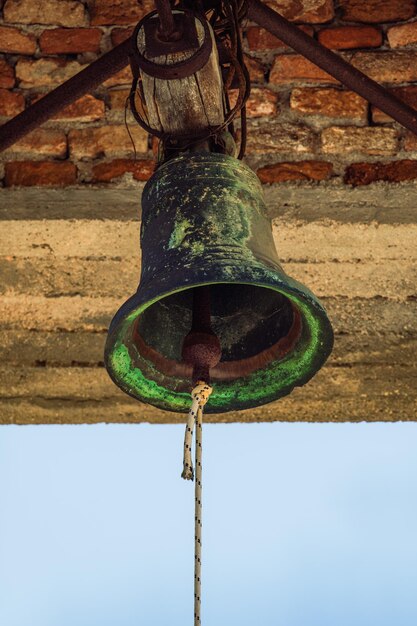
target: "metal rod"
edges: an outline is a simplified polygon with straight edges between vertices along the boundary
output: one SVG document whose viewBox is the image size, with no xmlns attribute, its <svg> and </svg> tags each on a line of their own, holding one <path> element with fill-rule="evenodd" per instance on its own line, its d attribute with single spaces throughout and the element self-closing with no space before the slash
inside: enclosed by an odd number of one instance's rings
<svg viewBox="0 0 417 626">
<path fill-rule="evenodd" d="M 214 334 L 211 327 L 211 309 L 210 286 L 202 286 L 193 288 L 193 299 L 192 322 L 192 326 L 190 335 L 194 337 L 196 343 L 201 343 L 201 338 L 200 334 L 203 333 L 210 337 Z M 193 382 L 201 381 L 210 382 L 210 369 L 209 362 L 211 354 L 210 345 L 207 345 L 202 354 L 200 354 L 201 346 L 199 352 L 199 358 L 195 359 L 193 370 Z M 214 339 L 215 345 L 217 343 Z"/>
<path fill-rule="evenodd" d="M 210 286 L 201 286 L 193 288 L 192 331 L 201 332 L 205 332 L 212 333 L 211 322 L 211 309 Z"/>
<path fill-rule="evenodd" d="M 265 5 L 259 0 L 248 0 L 248 18 L 252 20 L 319 67 L 338 80 L 344 85 L 357 93 L 408 129 L 417 134 L 417 111 L 399 99 L 382 86 L 345 61 L 339 56 L 323 46 L 288 21 L 276 12 Z"/>
<path fill-rule="evenodd" d="M 155 7 L 158 13 L 160 24 L 160 34 L 161 38 L 165 40 L 169 40 L 171 36 L 175 32 L 176 28 L 172 11 L 169 0 L 154 0 Z"/>
<path fill-rule="evenodd" d="M 193 366 L 193 373 L 192 378 L 194 383 L 200 380 L 210 384 L 210 369 L 218 364 L 221 358 L 221 347 L 219 339 L 212 329 L 211 324 L 211 289 L 209 285 L 192 288 L 193 297 L 192 320 L 191 330 L 184 339 L 182 349 L 182 357 L 184 362 Z"/>
<path fill-rule="evenodd" d="M 130 38 L 125 41 L 92 63 L 86 68 L 43 97 L 24 111 L 0 127 L 0 152 L 10 146 L 29 132 L 45 122 L 64 108 L 82 96 L 91 91 L 113 75 L 125 67 L 130 62 L 128 57 L 131 47 L 131 42 Z"/>
</svg>

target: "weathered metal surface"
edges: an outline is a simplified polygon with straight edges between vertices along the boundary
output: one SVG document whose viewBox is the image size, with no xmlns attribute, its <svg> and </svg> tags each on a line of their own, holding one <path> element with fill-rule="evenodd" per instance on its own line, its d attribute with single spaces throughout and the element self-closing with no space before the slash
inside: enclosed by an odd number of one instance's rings
<svg viewBox="0 0 417 626">
<path fill-rule="evenodd" d="M 169 0 L 154 0 L 155 5 L 158 13 L 160 25 L 159 28 L 159 33 L 162 40 L 166 41 L 175 40 L 176 26 L 173 13 L 170 4 Z"/>
<path fill-rule="evenodd" d="M 149 14 L 143 23 L 143 28 L 145 32 L 147 59 L 151 59 L 162 55 L 198 49 L 199 43 L 195 23 L 194 14 L 182 12 L 177 12 L 174 17 L 173 23 L 174 27 L 172 34 L 166 39 L 161 33 L 161 25 L 158 19 L 149 19 Z M 140 23 L 136 28 L 133 37 L 133 44 L 137 39 L 137 32 L 142 27 Z"/>
<path fill-rule="evenodd" d="M 203 35 L 200 42 L 198 37 L 196 50 L 193 46 L 188 45 L 188 39 L 185 43 L 185 50 L 173 50 L 167 51 L 163 48 L 167 45 L 162 43 L 161 50 L 158 56 L 156 53 L 156 46 L 155 42 L 151 42 L 151 52 L 148 53 L 149 31 L 155 33 L 155 29 L 150 29 L 146 27 L 149 21 L 152 25 L 155 13 L 149 14 L 142 19 L 137 26 L 133 35 L 133 57 L 135 62 L 143 72 L 150 76 L 164 80 L 176 80 L 190 76 L 202 69 L 208 62 L 213 47 L 211 34 L 211 30 L 208 23 L 204 18 L 196 17 L 185 11 L 183 20 L 187 19 L 193 22 L 193 26 L 197 31 L 201 28 Z M 174 54 L 180 52 L 189 52 L 186 57 L 174 63 L 159 63 L 151 60 L 148 58 L 163 57 L 168 54 Z M 182 27 L 186 29 L 186 24 Z"/>
<path fill-rule="evenodd" d="M 193 371 L 192 378 L 193 384 L 203 381 L 210 384 L 211 380 L 210 375 L 210 370 L 220 362 L 222 353 L 221 347 L 219 339 L 212 329 L 211 316 L 211 290 L 210 286 L 202 286 L 193 289 L 192 319 L 191 328 L 189 332 L 184 339 L 182 346 L 182 360 L 193 367 Z"/>
<path fill-rule="evenodd" d="M 189 406 L 189 391 L 192 368 L 181 363 L 181 345 L 191 326 L 192 287 L 211 285 L 213 331 L 219 336 L 222 349 L 222 361 L 210 371 L 214 388 L 208 412 L 220 412 L 257 406 L 287 394 L 296 386 L 305 384 L 323 364 L 332 348 L 332 330 L 324 309 L 309 290 L 286 275 L 279 264 L 258 178 L 248 167 L 236 159 L 220 154 L 198 153 L 173 159 L 159 168 L 145 187 L 142 199 L 142 272 L 138 291 L 121 308 L 111 324 L 106 349 L 106 365 L 112 378 L 127 394 L 165 409 L 183 411 Z"/>
</svg>

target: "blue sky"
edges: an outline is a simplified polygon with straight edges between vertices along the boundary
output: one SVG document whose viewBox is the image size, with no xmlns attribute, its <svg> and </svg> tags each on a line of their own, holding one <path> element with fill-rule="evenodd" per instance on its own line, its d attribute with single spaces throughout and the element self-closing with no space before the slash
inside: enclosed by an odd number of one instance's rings
<svg viewBox="0 0 417 626">
<path fill-rule="evenodd" d="M 376 626 L 414 626 L 417 622 L 417 424 L 271 424 L 206 425 L 204 429 L 203 524 L 203 626 Z M 0 428 L 0 623 L 5 626 L 192 626 L 193 600 L 193 485 L 181 479 L 183 425 L 129 425 L 5 427 Z"/>
</svg>

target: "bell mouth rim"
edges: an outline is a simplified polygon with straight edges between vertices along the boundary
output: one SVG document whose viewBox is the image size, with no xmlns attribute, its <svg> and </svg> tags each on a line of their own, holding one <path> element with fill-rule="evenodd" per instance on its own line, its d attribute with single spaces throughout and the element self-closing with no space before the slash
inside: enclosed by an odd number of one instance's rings
<svg viewBox="0 0 417 626">
<path fill-rule="evenodd" d="M 286 356 L 299 340 L 302 329 L 301 315 L 297 308 L 290 302 L 293 314 L 293 322 L 286 336 L 282 337 L 270 347 L 263 350 L 251 357 L 234 361 L 222 361 L 210 370 L 210 378 L 213 383 L 230 382 L 250 375 L 254 372 L 269 365 L 272 361 L 281 360 Z M 192 380 L 193 367 L 181 361 L 166 358 L 155 349 L 145 342 L 138 329 L 139 315 L 133 325 L 132 338 L 142 357 L 157 367 L 159 372 L 167 376 L 175 376 L 179 378 Z"/>
<path fill-rule="evenodd" d="M 213 391 L 205 413 L 219 413 L 252 408 L 271 402 L 290 393 L 297 386 L 302 386 L 311 379 L 324 363 L 331 352 L 333 345 L 333 331 L 324 309 L 316 298 L 303 285 L 287 276 L 287 283 L 276 279 L 273 284 L 260 281 L 237 281 L 243 285 L 256 286 L 276 291 L 287 297 L 300 316 L 301 331 L 293 351 L 286 354 L 279 360 L 272 360 L 261 369 L 257 369 L 239 379 L 221 380 L 212 379 Z M 105 362 L 109 376 L 124 392 L 136 399 L 168 411 L 179 412 L 186 412 L 190 405 L 190 397 L 189 393 L 168 388 L 145 376 L 138 366 L 134 368 L 130 352 L 122 340 L 129 328 L 146 309 L 166 297 L 195 287 L 222 284 L 235 284 L 236 281 L 223 280 L 215 282 L 201 282 L 183 285 L 174 290 L 159 294 L 153 299 L 140 303 L 137 293 L 127 300 L 116 314 L 117 324 L 111 325 L 105 348 Z M 190 377 L 190 391 L 192 386 Z M 248 393 L 248 384 L 251 389 Z"/>
</svg>

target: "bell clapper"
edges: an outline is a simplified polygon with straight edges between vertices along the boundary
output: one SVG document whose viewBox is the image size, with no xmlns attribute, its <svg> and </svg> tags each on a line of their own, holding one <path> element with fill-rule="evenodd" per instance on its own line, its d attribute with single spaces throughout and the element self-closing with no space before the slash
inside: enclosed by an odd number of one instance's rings
<svg viewBox="0 0 417 626">
<path fill-rule="evenodd" d="M 182 347 L 182 357 L 184 362 L 193 366 L 193 384 L 200 380 L 210 384 L 210 379 L 209 369 L 215 366 L 220 362 L 221 354 L 221 349 L 219 340 L 217 336 L 213 331 L 211 327 L 210 286 L 195 287 L 193 290 L 193 300 L 192 323 L 191 330 L 185 338 Z"/>
<path fill-rule="evenodd" d="M 194 473 L 191 456 L 191 448 L 194 425 L 197 420 L 197 415 L 203 408 L 212 392 L 210 385 L 210 369 L 219 363 L 221 356 L 221 349 L 219 340 L 211 327 L 210 292 L 210 286 L 202 286 L 193 289 L 193 303 L 192 326 L 190 331 L 184 340 L 182 350 L 182 357 L 185 362 L 193 366 L 193 374 L 192 378 L 194 387 L 191 393 L 193 401 L 188 416 L 184 440 L 184 459 L 182 477 L 187 480 L 194 480 Z M 199 447 L 196 440 L 196 453 Z"/>
</svg>

